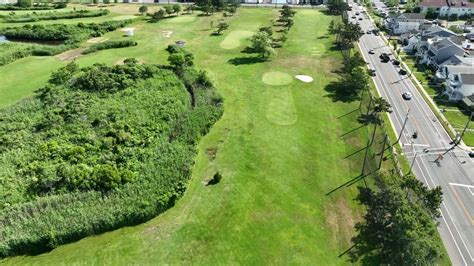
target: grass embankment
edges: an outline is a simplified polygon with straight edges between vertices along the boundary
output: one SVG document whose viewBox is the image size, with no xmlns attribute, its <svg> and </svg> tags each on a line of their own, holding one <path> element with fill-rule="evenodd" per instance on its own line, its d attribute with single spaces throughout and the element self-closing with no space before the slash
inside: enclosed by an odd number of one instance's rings
<svg viewBox="0 0 474 266">
<path fill-rule="evenodd" d="M 230 28 L 221 36 L 210 36 L 209 23 L 222 18 L 220 13 L 210 17 L 191 16 L 195 19 L 171 18 L 155 24 L 138 22 L 133 25 L 137 30 L 134 37 L 140 44 L 136 47 L 101 51 L 97 53 L 79 57 L 77 61 L 82 67 L 96 62 L 117 63 L 130 56 L 151 63 L 165 63 L 167 55 L 163 48 L 177 40 L 185 40 L 187 49 L 195 54 L 197 67 L 207 69 L 224 99 L 225 113 L 223 117 L 200 143 L 192 180 L 186 193 L 175 207 L 145 224 L 84 239 L 76 243 L 62 246 L 48 254 L 32 257 L 16 257 L 3 262 L 14 264 L 119 264 L 164 262 L 175 264 L 193 263 L 204 264 L 227 263 L 258 264 L 285 263 L 336 265 L 347 264 L 347 257 L 337 257 L 351 246 L 350 240 L 354 233 L 353 226 L 360 216 L 361 208 L 353 200 L 356 194 L 356 184 L 349 187 L 340 186 L 360 174 L 367 133 L 357 121 L 359 103 L 334 101 L 324 89 L 337 76 L 331 71 L 340 67 L 341 55 L 333 46 L 334 37 L 325 35 L 330 18 L 318 11 L 298 9 L 294 26 L 290 31 L 288 40 L 275 58 L 267 62 L 261 62 L 253 55 L 241 52 L 249 42 L 236 37 L 241 44 L 234 49 L 221 49 L 221 43 L 234 31 L 256 31 L 259 27 L 268 25 L 277 15 L 277 10 L 241 8 L 230 21 Z M 314 77 L 313 83 L 303 83 L 295 79 L 285 85 L 268 85 L 261 79 L 272 70 L 290 75 L 305 74 Z M 218 170 L 224 176 L 219 184 L 209 187 L 202 183 Z M 118 31 L 103 36 L 112 40 L 122 38 Z M 31 73 L 24 73 L 24 80 L 43 71 L 39 68 Z M 32 84 L 24 92 L 35 90 L 38 84 Z M 65 63 L 51 59 L 56 67 Z M 7 90 L 14 90 L 23 84 L 17 84 Z M 28 66 L 31 57 L 22 62 Z"/>
<path fill-rule="evenodd" d="M 443 111 L 443 114 L 448 121 L 455 130 L 460 133 L 465 126 L 469 118 L 469 114 L 467 111 L 460 107 L 460 105 L 455 103 L 445 101 L 440 95 L 442 93 L 441 88 L 434 87 L 431 85 L 429 83 L 431 75 L 424 72 L 428 69 L 424 66 L 418 66 L 414 69 L 415 61 L 415 59 L 411 56 L 405 54 L 401 56 L 404 62 L 412 69 L 414 68 L 413 75 L 415 76 L 417 80 L 421 83 L 423 87 L 428 94 L 434 101 L 439 109 L 439 110 Z M 463 137 L 465 144 L 470 146 L 474 146 L 474 122 L 471 122 L 468 129 Z M 438 116 L 438 110 L 432 107 L 434 113 Z M 451 133 L 448 128 L 448 133 Z M 455 137 L 451 134 L 450 134 L 453 138 Z"/>
</svg>

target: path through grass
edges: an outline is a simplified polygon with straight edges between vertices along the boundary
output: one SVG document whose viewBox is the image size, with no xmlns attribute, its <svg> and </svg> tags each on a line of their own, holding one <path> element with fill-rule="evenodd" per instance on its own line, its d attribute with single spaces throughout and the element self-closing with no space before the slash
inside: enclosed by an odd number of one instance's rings
<svg viewBox="0 0 474 266">
<path fill-rule="evenodd" d="M 240 9 L 230 21 L 230 28 L 221 36 L 210 36 L 209 23 L 218 17 L 196 17 L 195 21 L 174 23 L 172 19 L 153 24 L 138 22 L 134 25 L 137 29 L 134 37 L 140 44 L 136 47 L 103 51 L 78 58 L 79 65 L 88 65 L 99 61 L 109 63 L 117 62 L 127 57 L 136 57 L 147 62 L 166 63 L 166 45 L 180 39 L 185 40 L 187 48 L 195 54 L 197 66 L 209 71 L 225 101 L 225 114 L 200 144 L 192 180 L 185 195 L 173 208 L 145 224 L 87 238 L 75 243 L 62 246 L 47 254 L 31 257 L 16 257 L 3 262 L 10 264 L 156 264 L 160 263 L 179 264 L 291 264 L 347 265 L 347 257 L 337 257 L 351 246 L 350 239 L 353 235 L 353 224 L 359 219 L 360 209 L 353 200 L 356 194 L 355 186 L 342 188 L 328 193 L 359 174 L 363 153 L 353 153 L 364 147 L 366 132 L 356 121 L 358 103 L 332 102 L 324 87 L 337 76 L 331 71 L 340 66 L 341 59 L 338 52 L 329 50 L 334 37 L 326 35 L 326 28 L 332 18 L 314 10 L 299 9 L 287 42 L 275 58 L 267 62 L 259 62 L 252 59 L 253 55 L 241 52 L 249 42 L 242 39 L 240 46 L 230 50 L 220 48 L 220 44 L 234 31 L 256 31 L 259 27 L 268 25 L 278 15 L 274 9 Z M 304 83 L 294 79 L 287 85 L 274 86 L 263 83 L 262 76 L 271 71 L 279 71 L 292 77 L 302 74 L 314 77 L 314 82 Z M 218 170 L 224 178 L 216 186 L 203 185 Z M 161 33 L 166 30 L 174 32 L 170 38 L 164 37 Z M 119 32 L 107 34 L 107 38 L 120 38 Z"/>
</svg>

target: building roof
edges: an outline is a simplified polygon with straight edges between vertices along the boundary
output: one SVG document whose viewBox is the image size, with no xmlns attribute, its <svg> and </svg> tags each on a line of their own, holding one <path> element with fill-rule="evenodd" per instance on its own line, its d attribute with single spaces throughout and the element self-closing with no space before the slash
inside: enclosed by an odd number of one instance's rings
<svg viewBox="0 0 474 266">
<path fill-rule="evenodd" d="M 461 76 L 462 84 L 465 85 L 474 85 L 474 74 L 470 74 L 462 73 L 459 75 Z"/>
<path fill-rule="evenodd" d="M 390 18 L 395 19 L 405 19 L 420 20 L 425 18 L 424 14 L 418 13 L 397 13 L 389 16 Z"/>
<path fill-rule="evenodd" d="M 448 39 L 442 39 L 438 41 L 436 41 L 432 44 L 435 49 L 438 50 L 442 49 L 449 46 L 455 45 L 456 44 L 452 41 Z"/>
<path fill-rule="evenodd" d="M 462 65 L 446 65 L 447 71 L 450 74 L 474 74 L 474 67 L 470 66 Z"/>
<path fill-rule="evenodd" d="M 472 3 L 467 0 L 423 0 L 419 5 L 419 6 L 426 7 L 443 7 L 445 6 L 463 8 L 474 8 L 474 3 Z"/>
<path fill-rule="evenodd" d="M 453 55 L 445 61 L 444 61 L 442 65 L 446 65 L 448 67 L 459 66 L 468 67 L 474 70 L 474 58 L 472 57 L 464 57 L 456 55 Z"/>
</svg>

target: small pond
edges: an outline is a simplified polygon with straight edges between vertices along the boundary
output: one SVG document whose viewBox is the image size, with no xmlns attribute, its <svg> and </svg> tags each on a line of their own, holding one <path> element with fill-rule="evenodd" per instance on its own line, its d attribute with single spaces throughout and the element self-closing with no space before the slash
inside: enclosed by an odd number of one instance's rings
<svg viewBox="0 0 474 266">
<path fill-rule="evenodd" d="M 0 44 L 3 43 L 9 42 L 8 41 L 5 36 L 1 35 L 0 36 Z"/>
</svg>

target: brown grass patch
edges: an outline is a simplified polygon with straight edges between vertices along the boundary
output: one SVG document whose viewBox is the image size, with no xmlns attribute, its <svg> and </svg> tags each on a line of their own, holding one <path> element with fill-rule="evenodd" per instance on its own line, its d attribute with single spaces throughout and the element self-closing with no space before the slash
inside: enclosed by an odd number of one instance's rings
<svg viewBox="0 0 474 266">
<path fill-rule="evenodd" d="M 353 215 L 352 211 L 348 205 L 345 198 L 340 197 L 331 202 L 325 207 L 326 218 L 326 222 L 332 234 L 331 243 L 336 246 L 345 247 L 349 247 L 351 243 L 351 239 L 354 233 L 354 226 L 356 222 Z"/>
</svg>

